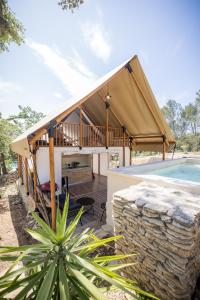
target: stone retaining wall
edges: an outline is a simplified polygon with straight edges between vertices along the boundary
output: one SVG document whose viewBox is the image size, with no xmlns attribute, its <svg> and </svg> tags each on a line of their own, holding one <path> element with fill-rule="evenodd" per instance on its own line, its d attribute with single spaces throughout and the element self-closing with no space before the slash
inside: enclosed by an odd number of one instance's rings
<svg viewBox="0 0 200 300">
<path fill-rule="evenodd" d="M 192 195 L 188 193 L 143 182 L 138 185 L 131 186 L 114 194 L 113 199 L 113 214 L 115 234 L 121 234 L 125 237 L 116 243 L 117 252 L 132 253 L 136 251 L 139 255 L 130 259 L 138 262 L 133 266 L 128 268 L 124 271 L 129 277 L 138 281 L 139 285 L 164 300 L 189 300 L 194 291 L 197 278 L 200 272 L 200 197 Z"/>
</svg>

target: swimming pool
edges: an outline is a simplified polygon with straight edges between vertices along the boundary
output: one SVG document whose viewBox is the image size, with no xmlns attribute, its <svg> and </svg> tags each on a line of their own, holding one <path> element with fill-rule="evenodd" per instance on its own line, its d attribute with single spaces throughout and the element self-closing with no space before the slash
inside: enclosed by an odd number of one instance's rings
<svg viewBox="0 0 200 300">
<path fill-rule="evenodd" d="M 135 165 L 128 167 L 123 167 L 116 169 L 108 170 L 107 175 L 107 201 L 106 208 L 107 214 L 106 223 L 113 227 L 112 211 L 112 207 L 113 195 L 116 191 L 119 191 L 128 187 L 139 184 L 142 182 L 153 184 L 160 186 L 173 188 L 177 191 L 185 191 L 190 193 L 199 195 L 200 200 L 200 157 L 196 157 L 194 158 L 183 158 L 163 161 L 140 165 Z"/>
<path fill-rule="evenodd" d="M 182 164 L 171 166 L 165 167 L 150 171 L 151 172 L 146 172 L 146 174 L 162 176 L 173 178 L 190 181 L 195 182 L 199 182 L 200 184 L 200 164 L 192 163 L 187 163 L 187 162 Z"/>
</svg>

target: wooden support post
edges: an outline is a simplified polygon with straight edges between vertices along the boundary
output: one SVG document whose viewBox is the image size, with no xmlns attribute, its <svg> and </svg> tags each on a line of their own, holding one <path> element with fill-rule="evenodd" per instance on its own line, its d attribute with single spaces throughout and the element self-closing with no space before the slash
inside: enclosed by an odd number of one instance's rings
<svg viewBox="0 0 200 300">
<path fill-rule="evenodd" d="M 22 159 L 21 155 L 18 155 L 18 177 L 21 181 L 20 183 L 22 184 Z"/>
<path fill-rule="evenodd" d="M 22 168 L 21 175 L 21 185 L 24 185 L 24 176 L 25 172 L 24 167 L 24 161 L 22 155 L 21 158 L 21 164 Z"/>
<path fill-rule="evenodd" d="M 129 157 L 130 161 L 130 163 L 129 161 L 131 167 L 132 165 L 132 148 L 130 148 L 130 159 Z"/>
<path fill-rule="evenodd" d="M 108 101 L 105 101 L 106 113 L 106 119 L 105 134 L 105 143 L 106 149 L 108 149 L 109 143 L 109 109 L 110 103 L 109 105 Z"/>
<path fill-rule="evenodd" d="M 82 149 L 83 145 L 83 112 L 81 106 L 80 109 L 80 143 L 79 148 Z"/>
<path fill-rule="evenodd" d="M 24 159 L 25 171 L 25 185 L 26 195 L 29 195 L 29 187 L 28 172 L 28 159 L 26 158 Z"/>
<path fill-rule="evenodd" d="M 51 206 L 52 224 L 52 228 L 55 232 L 56 228 L 56 208 L 55 189 L 55 175 L 54 156 L 54 130 L 53 126 L 51 127 L 50 127 L 48 131 L 49 139 L 49 157 L 50 175 L 50 186 L 51 202 Z"/>
<path fill-rule="evenodd" d="M 130 155 L 130 166 L 132 166 L 132 155 L 133 147 L 132 149 L 133 138 L 131 137 L 129 137 L 129 141 Z"/>
<path fill-rule="evenodd" d="M 122 127 L 123 135 L 123 165 L 125 168 L 125 143 L 126 129 L 123 125 Z"/>
<path fill-rule="evenodd" d="M 34 143 L 33 148 L 32 156 L 33 162 L 33 175 L 34 191 L 34 199 L 37 200 L 37 171 L 36 156 L 36 146 Z"/>
<path fill-rule="evenodd" d="M 166 138 L 165 134 L 164 136 L 163 134 L 163 150 L 162 159 L 165 160 L 166 146 L 165 142 Z"/>
<path fill-rule="evenodd" d="M 100 175 L 100 153 L 98 153 L 98 175 Z"/>
</svg>

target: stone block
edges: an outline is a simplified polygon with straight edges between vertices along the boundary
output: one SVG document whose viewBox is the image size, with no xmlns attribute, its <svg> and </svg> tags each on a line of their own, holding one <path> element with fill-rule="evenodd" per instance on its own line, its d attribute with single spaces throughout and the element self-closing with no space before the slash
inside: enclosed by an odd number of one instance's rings
<svg viewBox="0 0 200 300">
<path fill-rule="evenodd" d="M 143 182 L 139 184 L 120 191 L 114 194 L 113 201 L 114 220 L 115 232 L 119 231 L 125 238 L 116 242 L 116 248 L 118 253 L 123 252 L 130 253 L 137 252 L 138 255 L 128 259 L 129 262 L 135 261 L 137 263 L 123 271 L 129 277 L 137 281 L 139 285 L 164 300 L 190 300 L 196 284 L 200 271 L 200 206 L 198 196 L 167 187 L 163 187 Z"/>
</svg>

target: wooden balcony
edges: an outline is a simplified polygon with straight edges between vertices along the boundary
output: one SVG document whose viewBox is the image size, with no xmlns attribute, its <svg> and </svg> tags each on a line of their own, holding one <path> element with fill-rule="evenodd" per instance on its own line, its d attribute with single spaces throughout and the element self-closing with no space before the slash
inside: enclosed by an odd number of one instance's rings
<svg viewBox="0 0 200 300">
<path fill-rule="evenodd" d="M 104 146 L 111 147 L 119 147 L 128 146 L 128 137 L 126 133 L 124 133 L 123 128 L 114 128 L 103 126 L 97 126 L 81 124 L 74 124 L 64 122 L 66 123 L 60 123 L 56 125 L 54 132 L 54 146 L 61 147 L 106 147 Z M 37 145 L 43 147 L 49 147 L 49 142 L 48 133 L 46 133 L 37 141 Z"/>
</svg>

